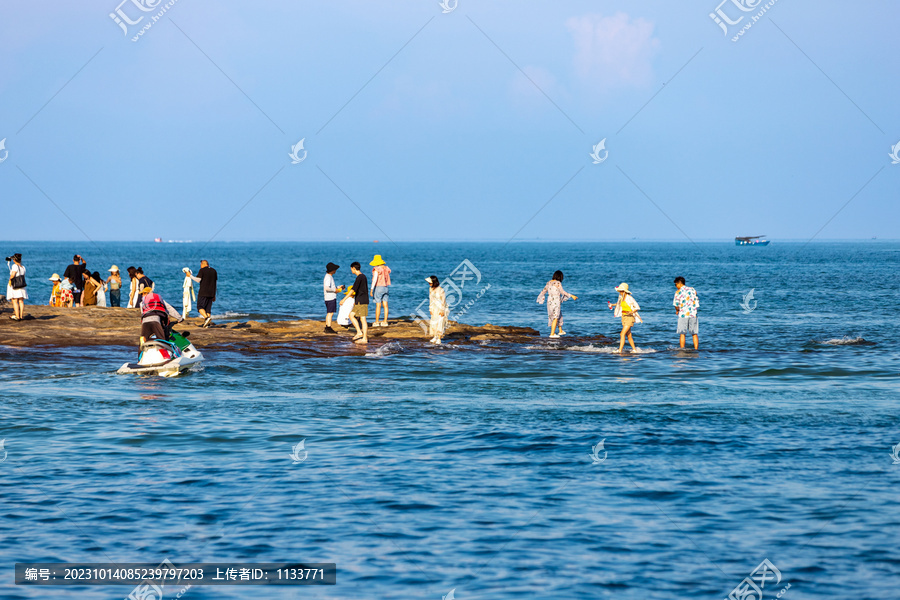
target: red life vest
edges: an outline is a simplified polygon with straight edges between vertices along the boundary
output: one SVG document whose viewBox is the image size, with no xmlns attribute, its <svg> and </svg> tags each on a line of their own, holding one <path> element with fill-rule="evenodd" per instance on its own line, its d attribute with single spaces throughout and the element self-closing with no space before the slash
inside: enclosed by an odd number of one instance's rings
<svg viewBox="0 0 900 600">
<path fill-rule="evenodd" d="M 166 308 L 160 296 L 155 293 L 150 293 L 145 296 L 141 303 L 142 315 L 145 315 L 150 312 L 158 312 L 164 315 L 167 314 Z"/>
</svg>

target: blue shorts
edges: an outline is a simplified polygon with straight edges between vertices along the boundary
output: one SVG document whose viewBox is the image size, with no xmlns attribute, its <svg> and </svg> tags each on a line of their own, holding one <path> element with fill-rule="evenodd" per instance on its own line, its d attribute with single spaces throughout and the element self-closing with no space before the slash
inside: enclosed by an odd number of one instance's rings
<svg viewBox="0 0 900 600">
<path fill-rule="evenodd" d="M 680 335 L 698 335 L 698 316 L 693 316 L 689 317 L 678 317 L 677 334 Z"/>
<path fill-rule="evenodd" d="M 387 301 L 389 293 L 389 286 L 376 286 L 374 290 L 373 299 L 376 304 Z"/>
<path fill-rule="evenodd" d="M 330 300 L 325 300 L 326 313 L 333 313 L 337 312 L 337 299 L 332 299 Z"/>
</svg>

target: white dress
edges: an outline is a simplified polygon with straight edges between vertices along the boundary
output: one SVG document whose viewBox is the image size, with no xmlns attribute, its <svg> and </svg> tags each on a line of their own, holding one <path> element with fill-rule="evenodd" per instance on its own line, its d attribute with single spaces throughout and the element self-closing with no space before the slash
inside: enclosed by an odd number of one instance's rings
<svg viewBox="0 0 900 600">
<path fill-rule="evenodd" d="M 435 338 L 441 338 L 446 330 L 448 322 L 448 309 L 445 291 L 441 286 L 430 289 L 429 296 L 429 308 L 431 316 L 429 326 L 429 333 Z"/>
<path fill-rule="evenodd" d="M 103 283 L 97 291 L 97 307 L 107 307 L 106 296 L 107 286 Z"/>
<path fill-rule="evenodd" d="M 126 308 L 138 308 L 140 300 L 137 288 L 137 278 L 130 278 L 130 283 L 129 300 Z"/>
<path fill-rule="evenodd" d="M 10 282 L 8 282 L 6 296 L 8 300 L 15 299 L 28 299 L 27 288 L 13 289 Z M 25 275 L 25 267 L 17 264 L 13 264 L 10 268 L 10 277 L 14 276 Z"/>
</svg>

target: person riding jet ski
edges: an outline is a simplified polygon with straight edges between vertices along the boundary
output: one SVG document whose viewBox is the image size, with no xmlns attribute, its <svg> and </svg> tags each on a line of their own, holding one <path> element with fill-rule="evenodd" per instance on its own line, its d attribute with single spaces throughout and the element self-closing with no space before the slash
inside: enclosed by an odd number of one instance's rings
<svg viewBox="0 0 900 600">
<path fill-rule="evenodd" d="M 141 332 L 140 343 L 142 347 L 148 339 L 154 338 L 164 341 L 168 340 L 168 335 L 170 323 L 170 317 L 174 319 L 176 323 L 181 321 L 181 315 L 168 303 L 163 300 L 160 295 L 154 292 L 151 287 L 146 286 L 141 289 L 142 298 L 141 305 Z"/>
</svg>

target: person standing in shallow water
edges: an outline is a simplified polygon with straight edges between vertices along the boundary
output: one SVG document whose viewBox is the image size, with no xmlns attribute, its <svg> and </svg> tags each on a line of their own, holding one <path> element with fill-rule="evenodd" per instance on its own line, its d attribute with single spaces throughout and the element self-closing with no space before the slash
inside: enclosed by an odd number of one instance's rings
<svg viewBox="0 0 900 600">
<path fill-rule="evenodd" d="M 640 307 L 637 302 L 632 296 L 627 283 L 623 283 L 614 289 L 619 293 L 619 297 L 615 305 L 608 303 L 610 308 L 614 310 L 614 317 L 621 317 L 622 327 L 620 334 L 620 342 L 618 352 L 622 354 L 626 338 L 627 338 L 633 352 L 637 352 L 633 339 L 631 331 L 635 323 L 642 323 L 639 313 Z"/>
<path fill-rule="evenodd" d="M 677 317 L 677 333 L 680 337 L 680 348 L 685 348 L 686 334 L 691 333 L 693 344 L 695 351 L 699 346 L 699 336 L 698 317 L 699 301 L 695 289 L 685 285 L 685 279 L 679 276 L 675 278 L 674 282 L 677 290 L 673 300 Z"/>
<path fill-rule="evenodd" d="M 562 271 L 557 270 L 537 298 L 537 303 L 543 304 L 545 295 L 547 296 L 548 323 L 550 327 L 550 338 L 557 338 L 566 333 L 562 330 L 563 322 L 563 318 L 561 312 L 561 303 L 570 298 L 577 301 L 577 296 L 570 294 L 563 289 L 562 284 L 564 277 Z M 555 333 L 558 325 L 559 333 Z"/>
</svg>

